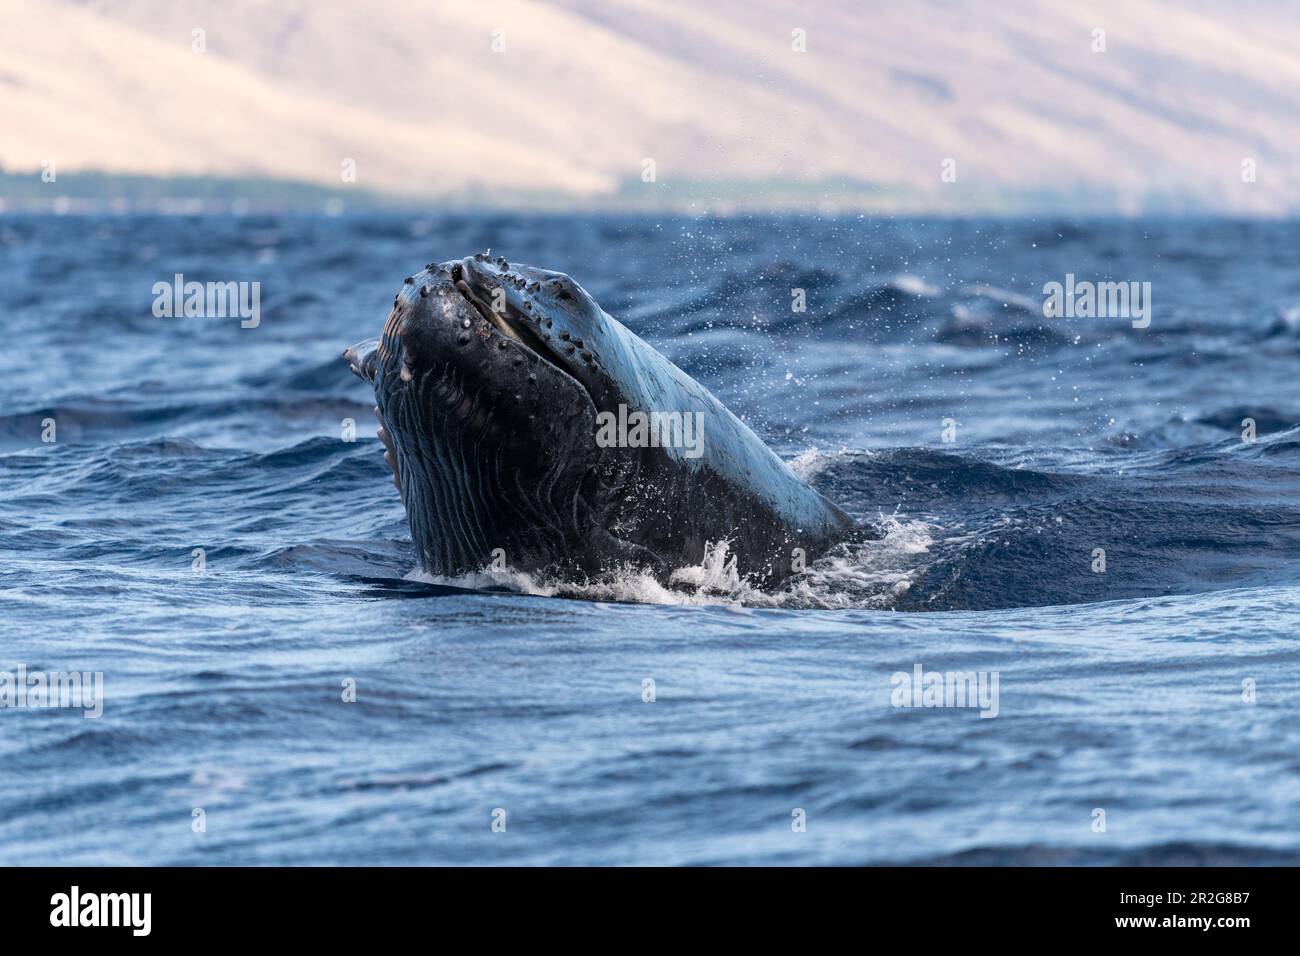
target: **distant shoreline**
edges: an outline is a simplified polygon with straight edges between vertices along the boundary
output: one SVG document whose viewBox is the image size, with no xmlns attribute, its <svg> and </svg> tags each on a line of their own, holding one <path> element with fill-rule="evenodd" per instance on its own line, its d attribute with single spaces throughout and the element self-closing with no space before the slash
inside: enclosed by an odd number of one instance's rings
<svg viewBox="0 0 1300 956">
<path fill-rule="evenodd" d="M 413 212 L 645 213 L 689 216 L 762 214 L 871 215 L 986 217 L 1066 216 L 1090 218 L 1132 218 L 1146 216 L 1174 216 L 1282 219 L 1300 216 L 1300 206 L 1253 214 L 1162 195 L 1128 198 L 1104 191 L 986 190 L 965 189 L 942 202 L 944 196 L 858 182 L 836 180 L 823 182 L 698 180 L 644 184 L 637 180 L 628 181 L 612 194 L 577 194 L 549 191 L 471 189 L 449 194 L 405 195 L 350 186 L 335 187 L 302 181 L 257 177 L 179 176 L 170 177 L 88 171 L 59 172 L 54 182 L 43 181 L 40 171 L 0 171 L 0 215 L 11 213 L 93 214 L 232 215 L 275 213 L 341 214 L 369 212 Z"/>
</svg>

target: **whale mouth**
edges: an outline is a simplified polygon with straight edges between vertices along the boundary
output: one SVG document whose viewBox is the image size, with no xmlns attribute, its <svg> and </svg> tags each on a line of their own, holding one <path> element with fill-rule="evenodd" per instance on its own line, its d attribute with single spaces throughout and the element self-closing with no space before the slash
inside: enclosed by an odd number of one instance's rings
<svg viewBox="0 0 1300 956">
<path fill-rule="evenodd" d="M 476 309 L 485 320 L 504 335 L 518 342 L 549 364 L 573 378 L 572 372 L 554 348 L 516 316 L 512 314 L 508 306 L 500 311 L 492 308 L 470 284 L 465 269 L 459 263 L 451 268 L 451 278 L 455 287 L 465 300 Z"/>
</svg>

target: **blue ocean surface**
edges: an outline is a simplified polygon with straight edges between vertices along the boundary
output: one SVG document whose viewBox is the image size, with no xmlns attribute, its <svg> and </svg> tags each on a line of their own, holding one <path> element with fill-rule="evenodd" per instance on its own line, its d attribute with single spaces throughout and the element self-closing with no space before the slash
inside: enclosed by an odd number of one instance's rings
<svg viewBox="0 0 1300 956">
<path fill-rule="evenodd" d="M 0 708 L 0 863 L 15 864 L 1300 864 L 1300 223 L 1216 220 L 1064 221 L 361 214 L 336 216 L 7 216 L 0 219 L 0 308 L 7 349 L 0 389 L 0 672 L 103 672 L 102 717 L 73 708 Z M 574 585 L 500 570 L 444 581 L 417 572 L 402 507 L 375 435 L 373 396 L 338 357 L 344 346 L 378 332 L 401 280 L 427 262 L 485 251 L 571 274 L 610 312 L 707 386 L 825 495 L 885 531 L 883 539 L 827 555 L 775 592 L 754 589 L 728 566 L 725 544 L 669 584 L 624 571 Z M 1150 283 L 1150 321 L 1043 315 L 1043 286 L 1074 280 Z M 260 320 L 155 316 L 153 286 L 184 280 L 259 283 Z M 992 706 L 901 706 L 917 672 L 997 679 Z"/>
</svg>

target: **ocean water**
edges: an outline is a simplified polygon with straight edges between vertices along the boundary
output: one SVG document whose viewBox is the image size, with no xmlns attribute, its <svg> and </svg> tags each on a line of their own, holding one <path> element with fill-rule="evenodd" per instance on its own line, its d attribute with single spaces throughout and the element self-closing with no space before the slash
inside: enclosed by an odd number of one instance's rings
<svg viewBox="0 0 1300 956">
<path fill-rule="evenodd" d="M 0 386 L 0 670 L 103 672 L 102 717 L 73 708 L 0 708 L 0 863 L 11 864 L 417 864 L 1300 863 L 1300 224 L 1221 221 L 906 221 L 878 218 L 689 218 L 472 215 L 120 217 L 0 217 L 0 314 L 8 351 Z M 888 531 L 883 540 L 828 556 L 777 592 L 758 592 L 728 569 L 725 544 L 669 586 L 623 572 L 574 587 L 502 571 L 440 581 L 416 573 L 401 505 L 380 455 L 367 389 L 338 358 L 344 345 L 377 333 L 401 279 L 424 263 L 483 251 L 572 274 L 610 311 L 706 385 L 829 497 Z M 1150 283 L 1149 327 L 1121 318 L 1043 317 L 1043 284 L 1067 278 Z M 155 317 L 153 285 L 185 280 L 260 283 L 260 320 Z M 989 694 L 981 707 L 901 707 L 902 680 L 921 673 L 975 673 Z"/>
</svg>

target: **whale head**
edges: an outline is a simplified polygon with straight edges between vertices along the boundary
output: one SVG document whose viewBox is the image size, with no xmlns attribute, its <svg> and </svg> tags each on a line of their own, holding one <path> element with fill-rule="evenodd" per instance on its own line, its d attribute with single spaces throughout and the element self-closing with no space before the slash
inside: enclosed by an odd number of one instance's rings
<svg viewBox="0 0 1300 956">
<path fill-rule="evenodd" d="M 605 315 L 595 301 L 568 276 L 480 256 L 432 264 L 403 282 L 380 337 L 344 352 L 354 371 L 373 385 L 388 459 L 407 510 L 413 539 L 425 568 L 448 575 L 480 570 L 499 557 L 514 568 L 579 566 L 583 571 L 600 554 L 623 547 L 607 530 L 609 512 L 627 467 L 615 450 L 600 448 L 595 440 L 597 412 L 619 402 L 619 390 L 600 367 Z"/>
<path fill-rule="evenodd" d="M 404 281 L 379 339 L 344 352 L 356 372 L 373 385 L 384 440 L 424 570 L 453 576 L 503 564 L 518 570 L 592 573 L 630 563 L 666 579 L 674 569 L 700 563 L 711 543 L 728 541 L 739 572 L 758 582 L 776 582 L 794 571 L 793 555 L 815 554 L 855 529 L 855 522 L 799 478 L 709 391 L 607 313 L 568 275 L 481 256 L 432 264 Z"/>
</svg>

